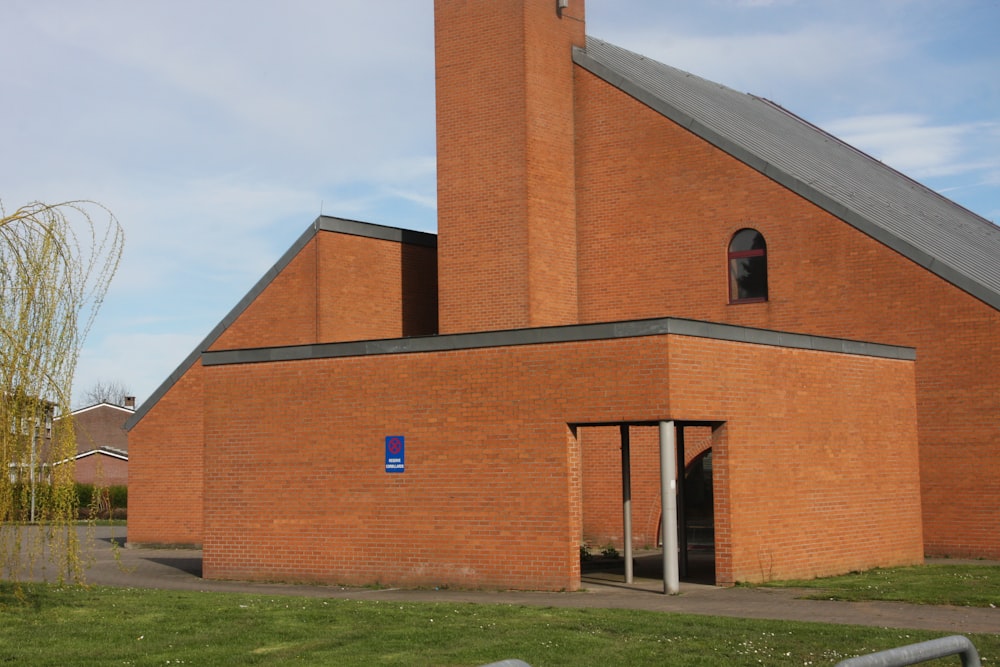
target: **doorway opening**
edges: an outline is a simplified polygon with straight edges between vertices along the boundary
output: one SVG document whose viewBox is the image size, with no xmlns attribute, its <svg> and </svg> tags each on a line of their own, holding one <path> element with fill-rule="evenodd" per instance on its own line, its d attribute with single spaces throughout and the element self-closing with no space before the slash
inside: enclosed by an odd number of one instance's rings
<svg viewBox="0 0 1000 667">
<path fill-rule="evenodd" d="M 582 533 L 581 538 L 581 581 L 653 588 L 666 579 L 667 560 L 663 551 L 662 529 L 664 524 L 662 510 L 664 504 L 661 479 L 661 446 L 658 422 L 633 422 L 613 424 L 576 425 L 575 429 L 581 450 Z M 702 422 L 674 422 L 676 426 L 676 454 L 675 470 L 684 472 L 675 480 L 676 498 L 676 534 L 677 564 L 681 582 L 715 584 L 715 534 L 712 453 L 713 424 Z M 631 550 L 625 548 L 626 534 L 630 537 Z M 631 556 L 631 568 L 624 563 L 627 555 Z"/>
<path fill-rule="evenodd" d="M 715 545 L 714 494 L 712 472 L 712 449 L 709 448 L 696 456 L 687 466 L 684 474 L 682 516 L 680 527 L 683 535 L 684 548 L 681 558 L 682 577 L 702 583 L 715 583 Z"/>
</svg>

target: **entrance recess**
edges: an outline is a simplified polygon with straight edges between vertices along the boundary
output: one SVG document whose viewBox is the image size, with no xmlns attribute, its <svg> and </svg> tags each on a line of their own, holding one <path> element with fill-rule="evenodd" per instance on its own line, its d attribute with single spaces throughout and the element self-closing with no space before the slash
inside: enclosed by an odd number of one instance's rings
<svg viewBox="0 0 1000 667">
<path fill-rule="evenodd" d="M 590 424 L 577 424 L 572 427 L 617 427 L 620 443 L 622 545 L 624 560 L 624 584 L 634 584 L 633 566 L 642 566 L 650 575 L 649 566 L 659 569 L 648 557 L 634 558 L 633 545 L 636 538 L 641 544 L 649 535 L 650 544 L 663 543 L 662 562 L 663 593 L 678 594 L 680 579 L 692 576 L 689 570 L 689 551 L 696 548 L 695 576 L 702 577 L 714 550 L 710 443 L 698 435 L 699 429 L 688 429 L 695 438 L 690 445 L 696 454 L 690 466 L 686 466 L 684 435 L 687 427 L 716 427 L 720 423 L 664 420 L 655 421 Z M 633 509 L 633 476 L 638 475 L 640 486 L 639 504 Z M 633 538 L 633 511 L 638 511 L 639 535 Z M 634 441 L 635 434 L 629 427 L 646 427 L 643 437 Z M 658 514 L 658 519 L 655 523 L 658 541 L 646 528 Z M 640 467 L 633 467 L 633 455 L 638 451 Z M 651 427 L 657 427 L 657 437 L 652 439 Z M 651 482 L 659 487 L 655 492 L 648 486 Z"/>
<path fill-rule="evenodd" d="M 685 540 L 686 548 L 681 551 L 681 566 L 682 576 L 703 580 L 708 574 L 714 582 L 715 550 L 714 494 L 713 481 L 713 451 L 710 447 L 695 456 L 686 467 L 680 491 L 683 495 L 683 519 L 679 535 Z"/>
</svg>

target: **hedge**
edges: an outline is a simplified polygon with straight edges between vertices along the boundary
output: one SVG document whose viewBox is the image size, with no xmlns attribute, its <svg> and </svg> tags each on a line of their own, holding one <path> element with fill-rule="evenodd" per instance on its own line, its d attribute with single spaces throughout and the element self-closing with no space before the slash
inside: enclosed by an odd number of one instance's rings
<svg viewBox="0 0 1000 667">
<path fill-rule="evenodd" d="M 76 489 L 80 518 L 84 519 L 95 518 L 125 518 L 127 511 L 127 486 L 117 485 L 106 487 L 97 487 L 92 484 L 76 483 Z M 101 498 L 95 498 L 95 492 L 99 488 Z"/>
</svg>

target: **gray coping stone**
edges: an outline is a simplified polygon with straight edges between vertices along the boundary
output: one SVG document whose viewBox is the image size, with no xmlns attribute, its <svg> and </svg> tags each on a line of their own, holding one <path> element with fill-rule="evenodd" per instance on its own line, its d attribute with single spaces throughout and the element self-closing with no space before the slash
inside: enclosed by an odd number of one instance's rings
<svg viewBox="0 0 1000 667">
<path fill-rule="evenodd" d="M 917 358 L 914 348 L 738 326 L 678 318 L 658 318 L 641 320 L 429 336 L 208 352 L 202 352 L 202 363 L 207 366 L 365 356 L 435 352 L 620 339 L 649 336 L 678 335 L 744 343 L 912 361 Z"/>
</svg>

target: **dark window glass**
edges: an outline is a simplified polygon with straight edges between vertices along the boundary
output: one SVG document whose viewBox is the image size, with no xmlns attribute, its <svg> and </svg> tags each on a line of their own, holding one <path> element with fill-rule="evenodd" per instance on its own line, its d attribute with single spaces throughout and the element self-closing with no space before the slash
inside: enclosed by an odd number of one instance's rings
<svg viewBox="0 0 1000 667">
<path fill-rule="evenodd" d="M 743 229 L 736 233 L 730 243 L 728 257 L 730 303 L 766 301 L 768 297 L 766 244 L 762 235 L 754 229 Z"/>
<path fill-rule="evenodd" d="M 754 250 L 758 250 L 765 251 L 766 245 L 763 236 L 755 230 L 751 229 L 745 229 L 738 231 L 733 237 L 729 249 L 730 253 L 742 252 Z"/>
</svg>

